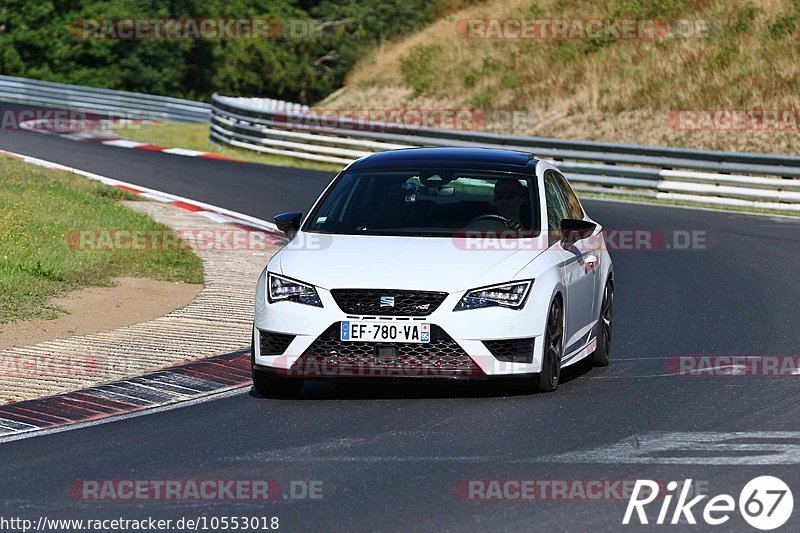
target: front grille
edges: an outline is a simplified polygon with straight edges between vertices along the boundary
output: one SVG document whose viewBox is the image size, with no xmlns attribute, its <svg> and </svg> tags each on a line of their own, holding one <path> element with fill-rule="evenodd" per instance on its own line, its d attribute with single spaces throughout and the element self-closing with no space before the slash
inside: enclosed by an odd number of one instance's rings
<svg viewBox="0 0 800 533">
<path fill-rule="evenodd" d="M 532 363 L 534 346 L 534 338 L 518 338 L 516 339 L 494 340 L 486 340 L 482 342 L 497 360 L 507 362 Z"/>
<path fill-rule="evenodd" d="M 431 324 L 431 343 L 390 343 L 344 342 L 340 340 L 340 323 L 336 322 L 312 343 L 293 366 L 289 373 L 311 377 L 437 377 L 476 376 L 484 374 L 471 357 L 441 328 Z"/>
<path fill-rule="evenodd" d="M 295 337 L 294 335 L 283 334 L 259 330 L 260 334 L 260 355 L 280 355 L 284 353 Z"/>
<path fill-rule="evenodd" d="M 342 311 L 349 314 L 362 315 L 414 316 L 427 316 L 440 306 L 447 296 L 447 292 L 420 291 L 385 289 L 334 289 L 330 291 L 334 299 Z M 393 306 L 389 306 L 384 301 L 384 306 L 380 305 L 383 296 L 393 298 Z"/>
</svg>

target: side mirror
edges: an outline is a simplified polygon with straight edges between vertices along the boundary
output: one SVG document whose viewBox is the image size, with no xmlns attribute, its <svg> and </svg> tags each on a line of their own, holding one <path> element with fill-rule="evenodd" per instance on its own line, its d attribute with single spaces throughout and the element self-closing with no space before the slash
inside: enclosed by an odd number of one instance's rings
<svg viewBox="0 0 800 533">
<path fill-rule="evenodd" d="M 563 219 L 560 226 L 562 234 L 562 241 L 570 245 L 587 238 L 593 234 L 597 227 L 597 225 L 589 221 L 573 219 Z"/>
<path fill-rule="evenodd" d="M 279 214 L 274 217 L 274 221 L 279 230 L 281 231 L 291 240 L 298 231 L 301 223 L 303 214 L 299 212 L 288 212 Z"/>
</svg>

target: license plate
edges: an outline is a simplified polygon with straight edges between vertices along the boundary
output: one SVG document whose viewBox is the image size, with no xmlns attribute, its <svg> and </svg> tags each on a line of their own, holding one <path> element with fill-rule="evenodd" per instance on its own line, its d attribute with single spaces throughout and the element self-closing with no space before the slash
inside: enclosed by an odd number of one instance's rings
<svg viewBox="0 0 800 533">
<path fill-rule="evenodd" d="M 340 340 L 345 341 L 376 342 L 430 343 L 430 324 L 419 322 L 414 323 L 367 321 L 341 321 Z"/>
</svg>

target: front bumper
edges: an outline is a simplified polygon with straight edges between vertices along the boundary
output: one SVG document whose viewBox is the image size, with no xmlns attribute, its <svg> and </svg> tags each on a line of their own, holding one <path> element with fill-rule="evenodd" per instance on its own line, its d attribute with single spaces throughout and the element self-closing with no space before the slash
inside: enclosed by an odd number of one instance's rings
<svg viewBox="0 0 800 533">
<path fill-rule="evenodd" d="M 368 318 L 342 312 L 329 290 L 316 287 L 324 307 L 315 307 L 287 301 L 269 303 L 264 296 L 263 275 L 258 284 L 253 335 L 254 368 L 271 370 L 288 375 L 312 378 L 368 378 L 373 377 L 478 379 L 495 376 L 523 376 L 540 373 L 542 360 L 542 339 L 550 294 L 537 296 L 535 283 L 524 309 L 514 310 L 498 307 L 454 312 L 453 309 L 464 293 L 452 293 L 429 315 L 422 317 L 380 317 L 387 322 L 417 320 L 432 324 L 431 342 L 427 344 L 387 344 L 342 342 L 337 338 L 340 321 Z M 495 354 L 503 355 L 498 350 L 504 343 L 483 342 L 509 339 L 525 339 L 531 350 L 530 362 L 509 362 L 498 359 Z M 271 349 L 262 349 L 261 331 L 286 335 L 288 344 L 280 345 L 280 354 L 271 343 Z M 536 305 L 543 300 L 546 305 Z"/>
</svg>

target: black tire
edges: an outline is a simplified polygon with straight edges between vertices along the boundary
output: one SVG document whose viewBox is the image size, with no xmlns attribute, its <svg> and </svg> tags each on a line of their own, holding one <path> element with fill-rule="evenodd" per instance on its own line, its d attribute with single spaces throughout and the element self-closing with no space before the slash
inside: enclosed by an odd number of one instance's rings
<svg viewBox="0 0 800 533">
<path fill-rule="evenodd" d="M 613 333 L 613 283 L 609 279 L 604 289 L 603 298 L 598 323 L 597 342 L 597 346 L 591 357 L 592 366 L 601 367 L 608 366 L 610 361 L 610 357 L 611 344 Z"/>
<path fill-rule="evenodd" d="M 560 299 L 555 299 L 552 303 L 549 311 L 544 339 L 544 350 L 542 368 L 541 372 L 538 377 L 537 388 L 538 392 L 553 392 L 558 386 L 563 355 L 563 335 L 564 331 L 563 324 L 563 305 Z"/>
</svg>

